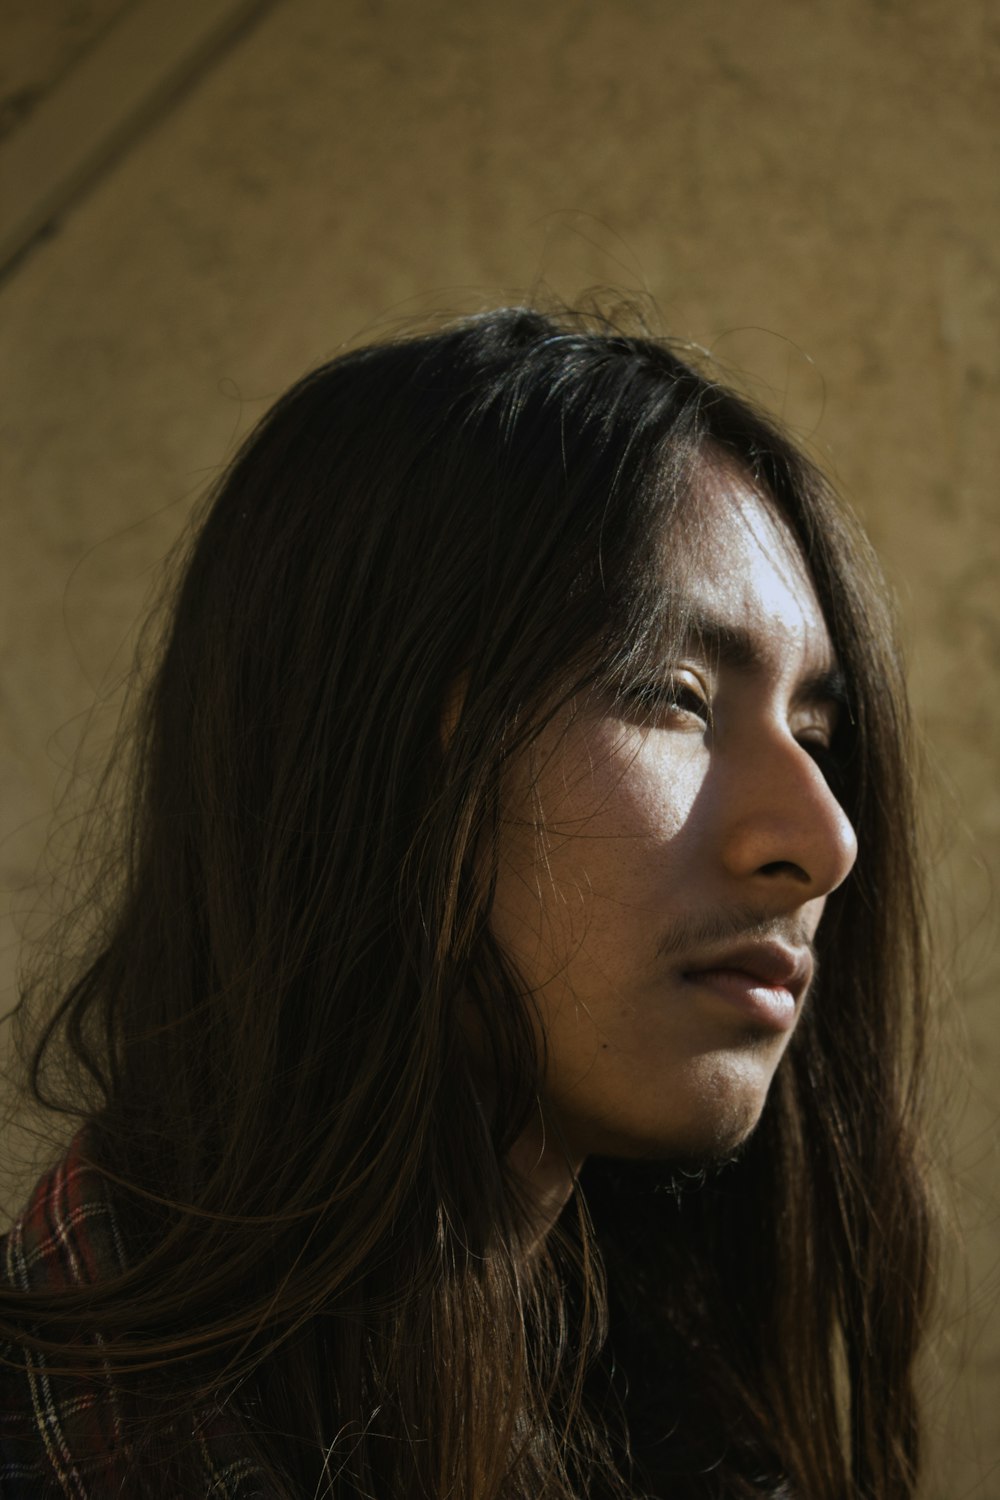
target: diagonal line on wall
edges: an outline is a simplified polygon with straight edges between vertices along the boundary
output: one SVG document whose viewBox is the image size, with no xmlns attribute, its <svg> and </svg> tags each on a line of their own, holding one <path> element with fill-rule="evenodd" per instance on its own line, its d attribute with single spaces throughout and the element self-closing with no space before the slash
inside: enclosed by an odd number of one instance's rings
<svg viewBox="0 0 1000 1500">
<path fill-rule="evenodd" d="M 103 172 L 133 146 L 143 131 L 169 111 L 184 93 L 276 0 L 142 0 L 132 6 L 39 107 L 0 146 L 0 278 L 14 271 L 37 240 L 60 219 Z"/>
</svg>

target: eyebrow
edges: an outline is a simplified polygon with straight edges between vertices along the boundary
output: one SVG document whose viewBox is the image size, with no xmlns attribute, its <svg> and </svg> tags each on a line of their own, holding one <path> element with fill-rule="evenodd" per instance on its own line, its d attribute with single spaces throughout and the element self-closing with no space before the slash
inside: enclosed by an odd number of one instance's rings
<svg viewBox="0 0 1000 1500">
<path fill-rule="evenodd" d="M 699 650 L 723 667 L 744 672 L 761 672 L 768 666 L 767 658 L 754 634 L 741 624 L 726 620 L 699 606 L 690 606 L 685 612 L 685 629 L 681 644 L 683 648 Z M 829 664 L 807 674 L 796 688 L 795 697 L 798 701 L 812 705 L 832 705 L 849 710 L 849 698 L 846 675 L 834 659 Z"/>
</svg>

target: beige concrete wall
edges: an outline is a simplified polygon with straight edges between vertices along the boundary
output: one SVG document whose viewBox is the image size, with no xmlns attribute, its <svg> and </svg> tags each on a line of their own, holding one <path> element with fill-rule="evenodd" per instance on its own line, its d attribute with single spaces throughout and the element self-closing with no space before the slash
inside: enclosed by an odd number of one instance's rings
<svg viewBox="0 0 1000 1500">
<path fill-rule="evenodd" d="M 952 1253 L 951 1336 L 934 1376 L 940 1465 L 928 1493 L 943 1500 L 1000 1495 L 997 1131 L 1000 1046 L 995 898 L 1000 840 L 997 569 L 1000 550 L 999 12 L 984 0 L 276 0 L 37 242 L 0 286 L 6 450 L 3 481 L 0 858 L 14 913 L 3 953 L 11 983 L 13 946 L 35 903 L 32 882 L 54 800 L 96 688 L 118 669 L 155 565 L 238 434 L 302 368 L 398 316 L 487 305 L 543 283 L 570 300 L 596 282 L 654 295 L 668 327 L 750 373 L 757 393 L 805 434 L 867 520 L 898 588 L 920 722 L 939 787 L 928 803 L 936 836 L 935 890 L 943 954 L 971 1045 L 942 1119 L 949 1145 L 945 1163 L 968 1249 Z M 46 109 L 46 78 L 74 61 L 55 33 L 84 7 L 50 7 L 51 33 L 30 46 L 33 108 Z M 91 5 L 95 37 L 121 7 Z"/>
</svg>

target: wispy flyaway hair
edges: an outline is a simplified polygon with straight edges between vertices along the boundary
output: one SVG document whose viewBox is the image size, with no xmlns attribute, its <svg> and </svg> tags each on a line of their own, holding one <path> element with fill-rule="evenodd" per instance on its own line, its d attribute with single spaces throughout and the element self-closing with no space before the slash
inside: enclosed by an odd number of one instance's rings
<svg viewBox="0 0 1000 1500">
<path fill-rule="evenodd" d="M 184 1457 L 168 1424 L 187 1403 L 226 1398 L 248 1452 L 276 1496 L 497 1500 L 614 1496 L 903 1500 L 916 1494 L 920 1438 L 912 1375 L 930 1284 L 929 1227 L 915 1129 L 923 1020 L 922 919 L 903 692 L 883 583 L 867 546 L 812 466 L 768 420 L 661 340 L 624 334 L 602 321 L 509 308 L 348 353 L 305 377 L 267 413 L 216 487 L 189 552 L 132 743 L 135 769 L 120 839 L 94 893 L 110 908 L 74 980 L 52 1000 L 32 1062 L 37 1097 L 82 1118 L 88 1151 L 120 1202 L 130 1269 L 83 1293 L 1 1297 L 2 1333 L 46 1347 L 52 1369 L 94 1374 L 78 1328 L 98 1326 L 137 1459 L 123 1494 L 153 1496 L 167 1471 L 184 1494 Z M 493 864 L 504 770 L 574 694 L 619 685 L 672 639 L 670 565 L 697 531 L 703 466 L 723 458 L 780 510 L 805 556 L 847 686 L 850 707 L 837 734 L 838 793 L 859 837 L 857 868 L 829 901 L 817 938 L 820 977 L 740 1162 L 679 1195 L 665 1166 L 593 1160 L 545 1248 L 526 1256 L 524 1212 L 507 1154 L 535 1110 L 542 1069 L 525 988 L 490 934 Z M 459 1017 L 473 1003 L 492 1069 L 486 1093 Z"/>
</svg>

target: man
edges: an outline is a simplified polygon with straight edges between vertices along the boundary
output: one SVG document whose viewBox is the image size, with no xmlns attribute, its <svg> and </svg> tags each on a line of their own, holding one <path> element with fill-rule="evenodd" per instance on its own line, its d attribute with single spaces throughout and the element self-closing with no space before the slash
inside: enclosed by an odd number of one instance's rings
<svg viewBox="0 0 1000 1500">
<path fill-rule="evenodd" d="M 912 1375 L 931 1272 L 914 1114 L 923 992 L 905 710 L 882 589 L 867 550 L 807 462 L 763 418 L 658 342 L 522 310 L 502 310 L 426 335 L 356 351 L 311 374 L 276 404 L 218 487 L 184 565 L 170 627 L 136 726 L 132 800 L 85 910 L 105 913 L 34 1054 L 35 1090 L 79 1115 L 80 1133 L 5 1241 L 3 1495 L 538 1496 L 913 1496 L 920 1449 Z"/>
</svg>

